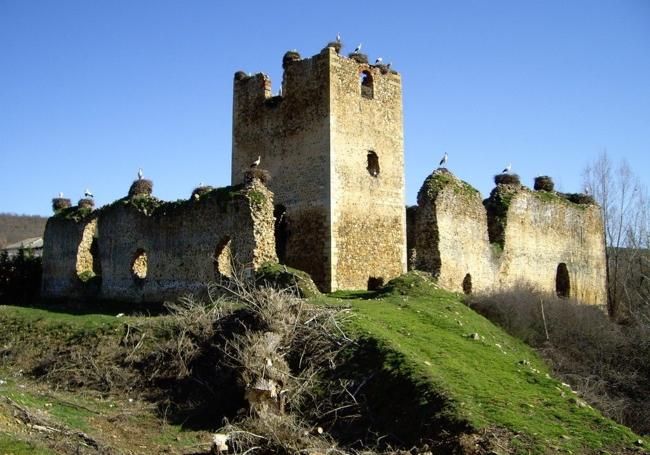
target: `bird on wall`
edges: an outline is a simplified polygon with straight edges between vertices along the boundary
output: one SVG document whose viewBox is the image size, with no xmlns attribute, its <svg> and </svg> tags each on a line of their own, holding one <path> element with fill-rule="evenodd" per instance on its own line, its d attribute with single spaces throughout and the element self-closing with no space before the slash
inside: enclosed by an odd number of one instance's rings
<svg viewBox="0 0 650 455">
<path fill-rule="evenodd" d="M 64 196 L 63 192 L 59 192 L 59 193 L 58 197 L 61 198 L 65 197 Z"/>
<path fill-rule="evenodd" d="M 259 157 L 252 163 L 250 167 L 252 168 L 256 168 L 260 164 L 261 160 L 261 156 L 257 156 Z"/>
<path fill-rule="evenodd" d="M 341 41 L 341 37 L 340 32 L 338 32 L 336 38 L 336 42 L 340 43 Z"/>
<path fill-rule="evenodd" d="M 392 64 L 390 61 L 386 66 L 387 69 L 390 69 Z"/>
<path fill-rule="evenodd" d="M 585 185 L 584 192 L 586 195 L 590 195 L 591 193 L 591 188 L 588 184 L 586 187 Z"/>
<path fill-rule="evenodd" d="M 447 163 L 448 159 L 448 154 L 449 153 L 445 152 L 443 158 L 440 160 L 439 165 L 441 167 L 445 165 Z"/>
<path fill-rule="evenodd" d="M 375 62 L 375 65 L 381 64 L 383 62 L 383 58 L 382 57 L 378 57 Z"/>
<path fill-rule="evenodd" d="M 141 168 L 139 168 L 138 172 L 137 176 L 138 174 L 138 178 L 140 181 L 143 177 L 143 172 Z"/>
<path fill-rule="evenodd" d="M 510 173 L 512 166 L 510 162 L 507 167 L 502 170 L 502 173 Z"/>
<path fill-rule="evenodd" d="M 359 53 L 362 47 L 362 43 L 360 43 L 355 49 L 353 52 L 355 54 Z"/>
<path fill-rule="evenodd" d="M 84 196 L 88 198 L 94 198 L 94 196 L 91 191 L 87 188 L 85 191 Z"/>
</svg>

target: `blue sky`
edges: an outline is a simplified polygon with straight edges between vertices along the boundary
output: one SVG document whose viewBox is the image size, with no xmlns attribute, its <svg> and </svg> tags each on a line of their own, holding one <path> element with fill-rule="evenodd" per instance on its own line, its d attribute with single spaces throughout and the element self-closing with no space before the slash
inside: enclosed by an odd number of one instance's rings
<svg viewBox="0 0 650 455">
<path fill-rule="evenodd" d="M 140 166 L 155 183 L 154 194 L 165 199 L 186 198 L 200 181 L 221 187 L 230 183 L 232 80 L 235 71 L 266 72 L 277 83 L 281 78 L 281 55 L 294 47 L 305 56 L 314 55 L 340 31 L 348 53 L 360 42 L 370 57 L 390 61 L 403 76 L 407 202 L 413 203 L 420 184 L 447 150 L 450 170 L 488 195 L 494 175 L 509 162 L 527 185 L 536 174 L 552 174 L 560 191 L 580 191 L 581 169 L 605 148 L 614 159 L 626 158 L 647 186 L 650 182 L 650 0 L 586 1 L 507 1 L 349 2 L 260 2 L 174 1 L 0 0 L 0 157 L 2 165 L 0 211 L 49 215 L 51 198 L 61 191 L 76 201 L 88 186 L 95 194 L 99 206 L 125 195 Z"/>
</svg>

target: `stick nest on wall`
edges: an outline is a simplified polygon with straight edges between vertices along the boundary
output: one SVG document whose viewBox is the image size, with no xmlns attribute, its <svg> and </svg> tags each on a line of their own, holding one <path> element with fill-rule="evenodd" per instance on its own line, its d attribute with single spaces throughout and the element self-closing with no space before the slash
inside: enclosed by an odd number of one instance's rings
<svg viewBox="0 0 650 455">
<path fill-rule="evenodd" d="M 248 78 L 249 76 L 243 71 L 237 71 L 234 76 L 234 78 L 236 81 L 240 81 Z"/>
<path fill-rule="evenodd" d="M 337 41 L 331 41 L 333 42 L 329 42 L 326 47 L 329 48 L 333 48 L 339 55 L 344 43 Z"/>
<path fill-rule="evenodd" d="M 214 187 L 207 185 L 203 186 L 201 186 L 197 187 L 193 190 L 191 195 L 191 199 L 198 199 L 202 196 L 214 190 Z"/>
<path fill-rule="evenodd" d="M 358 53 L 349 53 L 348 57 L 354 60 L 358 63 L 363 64 L 368 64 L 369 62 L 368 57 L 366 54 Z"/>
<path fill-rule="evenodd" d="M 551 177 L 547 176 L 537 176 L 534 181 L 534 190 L 538 191 L 542 191 L 553 192 L 554 190 L 554 183 Z"/>
<path fill-rule="evenodd" d="M 128 193 L 128 197 L 131 198 L 138 196 L 151 196 L 153 189 L 153 181 L 146 179 L 138 179 L 133 182 L 130 188 Z"/>
<path fill-rule="evenodd" d="M 503 173 L 495 175 L 494 180 L 497 185 L 521 185 L 520 177 L 516 174 Z"/>
<path fill-rule="evenodd" d="M 287 65 L 292 62 L 301 60 L 301 58 L 300 54 L 296 51 L 289 51 L 284 54 L 282 64 L 283 69 L 286 69 Z"/>
<path fill-rule="evenodd" d="M 92 209 L 95 207 L 95 203 L 93 199 L 89 198 L 83 198 L 78 201 L 78 207 L 82 209 Z"/>
<path fill-rule="evenodd" d="M 71 207 L 71 200 L 67 198 L 53 198 L 52 201 L 52 210 L 56 213 L 67 208 Z"/>
<path fill-rule="evenodd" d="M 587 205 L 596 205 L 595 199 L 591 196 L 586 194 L 580 193 L 567 193 L 562 195 L 571 202 L 578 204 Z"/>
<path fill-rule="evenodd" d="M 269 171 L 265 169 L 255 168 L 247 170 L 244 176 L 246 183 L 251 183 L 255 179 L 259 180 L 262 184 L 266 185 L 271 179 L 271 175 Z"/>
</svg>

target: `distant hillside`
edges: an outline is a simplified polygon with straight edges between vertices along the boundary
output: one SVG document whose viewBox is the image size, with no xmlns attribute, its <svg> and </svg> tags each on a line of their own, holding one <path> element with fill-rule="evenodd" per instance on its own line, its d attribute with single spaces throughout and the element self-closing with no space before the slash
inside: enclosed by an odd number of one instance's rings
<svg viewBox="0 0 650 455">
<path fill-rule="evenodd" d="M 12 243 L 31 237 L 40 237 L 43 235 L 47 218 L 35 215 L 21 215 L 6 213 L 0 213 L 0 248 Z"/>
</svg>

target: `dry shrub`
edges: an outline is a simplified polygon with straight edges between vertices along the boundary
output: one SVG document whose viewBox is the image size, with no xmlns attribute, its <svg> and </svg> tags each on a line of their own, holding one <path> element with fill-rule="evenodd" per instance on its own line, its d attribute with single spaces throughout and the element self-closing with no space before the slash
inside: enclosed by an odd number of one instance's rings
<svg viewBox="0 0 650 455">
<path fill-rule="evenodd" d="M 347 56 L 358 63 L 363 64 L 368 64 L 369 62 L 368 57 L 366 54 L 358 53 L 351 53 Z"/>
<path fill-rule="evenodd" d="M 52 208 L 55 213 L 56 213 L 64 209 L 71 207 L 71 200 L 67 198 L 53 198 L 52 201 Z"/>
<path fill-rule="evenodd" d="M 263 184 L 267 184 L 271 179 L 271 175 L 269 171 L 265 169 L 257 168 L 252 168 L 245 172 L 244 176 L 246 183 L 250 183 L 255 179 L 259 180 Z"/>
<path fill-rule="evenodd" d="M 502 327 L 508 332 L 536 348 L 549 364 L 557 375 L 570 384 L 587 401 L 609 417 L 632 428 L 639 433 L 650 433 L 650 315 L 638 314 L 624 326 L 610 319 L 602 308 L 539 293 L 524 286 L 514 290 L 487 296 L 472 296 L 468 301 L 471 307 Z M 546 322 L 542 316 L 542 305 Z"/>
<path fill-rule="evenodd" d="M 138 179 L 133 182 L 129 190 L 128 195 L 131 198 L 144 195 L 149 196 L 152 194 L 153 188 L 153 181 L 146 179 Z"/>
<path fill-rule="evenodd" d="M 517 174 L 504 173 L 498 174 L 494 176 L 495 184 L 499 185 L 503 184 L 508 185 L 521 185 L 520 178 Z"/>
<path fill-rule="evenodd" d="M 547 176 L 537 176 L 534 181 L 534 190 L 539 191 L 545 191 L 550 192 L 554 191 L 554 183 L 551 177 Z"/>
</svg>

